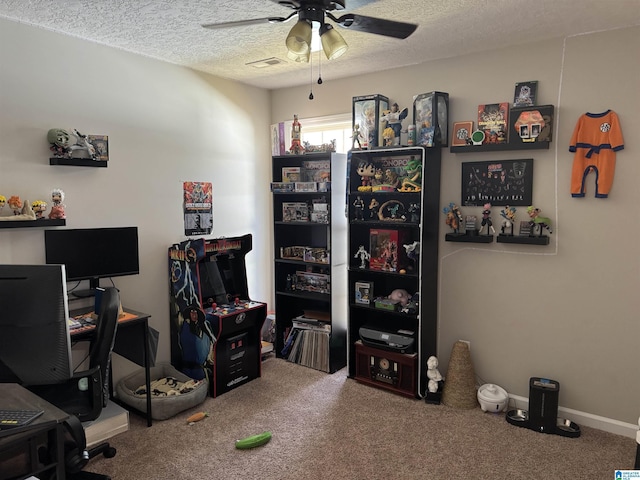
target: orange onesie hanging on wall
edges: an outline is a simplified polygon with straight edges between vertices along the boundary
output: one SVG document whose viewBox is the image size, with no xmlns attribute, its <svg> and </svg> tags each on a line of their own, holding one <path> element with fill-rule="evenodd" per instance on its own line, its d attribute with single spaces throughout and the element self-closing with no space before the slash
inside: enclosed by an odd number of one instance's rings
<svg viewBox="0 0 640 480">
<path fill-rule="evenodd" d="M 569 150 L 575 153 L 571 178 L 571 197 L 585 197 L 585 182 L 589 173 L 594 171 L 596 175 L 595 184 L 595 198 L 607 198 L 612 185 L 615 171 L 616 152 L 624 148 L 624 143 L 622 133 L 617 114 L 610 109 L 602 113 L 585 113 L 579 118 L 570 142 Z"/>
</svg>

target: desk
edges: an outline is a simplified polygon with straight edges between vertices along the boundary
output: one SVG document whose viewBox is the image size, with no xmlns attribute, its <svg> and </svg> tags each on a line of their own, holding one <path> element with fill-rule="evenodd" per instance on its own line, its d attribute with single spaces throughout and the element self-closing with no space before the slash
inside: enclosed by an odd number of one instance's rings
<svg viewBox="0 0 640 480">
<path fill-rule="evenodd" d="M 146 416 L 148 426 L 152 426 L 152 413 L 150 368 L 154 362 L 149 349 L 149 331 L 148 320 L 151 315 L 126 308 L 122 308 L 128 315 L 119 319 L 113 351 L 114 352 L 145 368 L 145 381 L 147 393 L 146 398 L 146 413 L 135 411 Z M 85 326 L 70 331 L 70 337 L 72 342 L 91 340 L 96 326 Z M 111 399 L 131 411 L 132 407 L 121 402 L 113 396 L 113 387 L 112 374 L 110 369 L 109 387 Z M 93 308 L 85 308 L 68 312 L 72 317 L 89 313 Z"/>
<path fill-rule="evenodd" d="M 45 473 L 48 479 L 55 471 L 56 480 L 65 480 L 64 447 L 64 427 L 63 422 L 69 417 L 66 413 L 42 399 L 28 390 L 17 384 L 0 384 L 0 408 L 8 409 L 15 408 L 23 409 L 44 410 L 42 415 L 26 426 L 0 431 L 0 479 L 13 478 L 25 478 L 31 475 L 39 475 Z M 46 443 L 48 451 L 55 452 L 56 456 L 45 463 L 40 463 L 37 452 L 39 445 Z M 15 459 L 24 453 L 28 454 L 28 464 L 21 464 Z"/>
</svg>

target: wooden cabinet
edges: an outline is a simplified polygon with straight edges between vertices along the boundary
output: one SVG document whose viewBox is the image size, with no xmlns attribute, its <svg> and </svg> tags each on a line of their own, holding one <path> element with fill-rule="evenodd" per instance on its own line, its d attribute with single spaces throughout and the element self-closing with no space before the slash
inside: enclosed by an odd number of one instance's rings
<svg viewBox="0 0 640 480">
<path fill-rule="evenodd" d="M 437 322 L 438 250 L 441 152 L 438 148 L 405 147 L 400 148 L 353 151 L 350 158 L 348 207 L 349 211 L 349 226 L 348 293 L 349 297 L 348 352 L 349 376 L 367 384 L 387 389 L 399 394 L 422 397 L 426 389 L 426 363 L 429 356 L 436 355 Z M 411 347 L 395 341 L 388 335 L 414 339 Z M 361 338 L 361 332 L 380 332 L 380 338 Z M 412 297 L 407 300 L 405 292 Z"/>
<path fill-rule="evenodd" d="M 346 180 L 346 155 L 333 153 L 274 156 L 272 160 L 273 215 L 276 330 L 275 352 L 277 356 L 316 369 L 332 373 L 346 366 L 346 339 L 347 305 L 346 293 L 347 221 L 345 214 Z"/>
</svg>

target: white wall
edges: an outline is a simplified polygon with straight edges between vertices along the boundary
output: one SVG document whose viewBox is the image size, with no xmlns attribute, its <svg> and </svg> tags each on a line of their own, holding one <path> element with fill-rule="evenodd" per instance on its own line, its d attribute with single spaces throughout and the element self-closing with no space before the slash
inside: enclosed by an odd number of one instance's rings
<svg viewBox="0 0 640 480">
<path fill-rule="evenodd" d="M 64 189 L 68 228 L 136 225 L 139 229 L 141 275 L 115 278 L 125 306 L 152 314 L 151 325 L 161 332 L 158 360 L 169 361 L 169 284 L 167 250 L 170 245 L 185 239 L 182 215 L 182 182 L 195 180 L 213 182 L 214 218 L 213 237 L 254 234 L 254 250 L 247 255 L 249 291 L 253 299 L 271 302 L 270 194 L 269 93 L 265 90 L 229 82 L 183 68 L 66 36 L 0 19 L 0 195 L 19 195 L 24 199 L 49 201 L 52 188 Z M 107 169 L 49 165 L 47 130 L 56 127 L 109 136 L 110 158 Z M 43 231 L 39 228 L 0 229 L 0 263 L 44 263 Z M 135 366 L 127 364 L 114 368 L 116 375 Z"/>
<path fill-rule="evenodd" d="M 315 101 L 307 101 L 309 86 L 273 91 L 271 123 L 290 118 L 296 112 L 301 118 L 350 112 L 352 96 L 381 93 L 402 106 L 411 106 L 413 95 L 436 90 L 450 93 L 450 126 L 453 121 L 475 120 L 477 104 L 513 101 L 514 84 L 519 81 L 539 80 L 538 104 L 555 104 L 557 127 L 550 150 L 465 154 L 452 154 L 444 148 L 440 207 L 460 201 L 461 162 L 501 159 L 534 158 L 534 202 L 555 224 L 550 246 L 460 244 L 443 241 L 447 228 L 442 217 L 440 250 L 439 355 L 444 375 L 453 343 L 459 339 L 471 340 L 475 373 L 485 382 L 497 383 L 515 395 L 528 397 L 528 378 L 534 375 L 559 380 L 561 406 L 635 425 L 639 411 L 638 341 L 640 337 L 640 259 L 637 252 L 637 239 L 640 235 L 638 137 L 640 129 L 640 66 L 640 27 L 635 27 L 513 47 L 340 80 L 325 78 L 322 86 L 314 86 Z M 570 198 L 569 185 L 573 155 L 567 149 L 577 119 L 583 112 L 600 112 L 609 108 L 619 113 L 627 148 L 619 153 L 614 184 L 609 199 L 594 199 L 593 174 L 586 198 Z M 499 226 L 499 207 L 493 209 L 493 222 Z M 463 208 L 463 214 L 480 213 L 480 208 Z M 517 219 L 526 219 L 526 210 L 520 206 Z"/>
</svg>

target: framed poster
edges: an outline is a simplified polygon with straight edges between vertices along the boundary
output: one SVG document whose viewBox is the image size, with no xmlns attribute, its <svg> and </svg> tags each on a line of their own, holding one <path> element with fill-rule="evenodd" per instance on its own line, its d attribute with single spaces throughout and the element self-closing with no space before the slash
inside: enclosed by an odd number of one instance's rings
<svg viewBox="0 0 640 480">
<path fill-rule="evenodd" d="M 528 206 L 532 204 L 533 169 L 533 159 L 473 162 L 462 163 L 462 182 L 461 189 L 462 195 L 461 204 L 465 206 L 482 206 L 488 202 L 493 206 Z"/>
<path fill-rule="evenodd" d="M 212 200 L 212 184 L 209 182 L 183 182 L 183 202 L 184 224 L 184 231 L 186 236 L 203 235 L 207 235 L 211 233 L 213 228 Z"/>
</svg>

